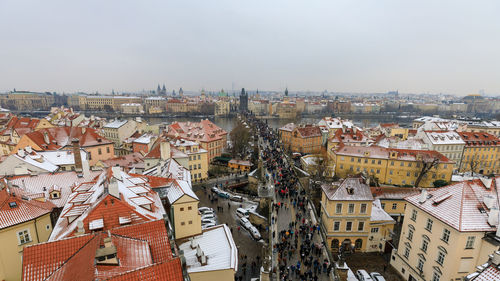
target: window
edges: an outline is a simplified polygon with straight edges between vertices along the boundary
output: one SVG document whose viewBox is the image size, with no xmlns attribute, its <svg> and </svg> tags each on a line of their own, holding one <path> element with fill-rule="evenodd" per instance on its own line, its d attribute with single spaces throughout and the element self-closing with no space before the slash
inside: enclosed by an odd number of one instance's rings
<svg viewBox="0 0 500 281">
<path fill-rule="evenodd" d="M 29 230 L 26 229 L 18 232 L 18 237 L 19 243 L 20 245 L 31 242 L 31 240 Z"/>
<path fill-rule="evenodd" d="M 185 224 L 185 222 L 181 222 L 181 225 L 184 226 Z"/>
<path fill-rule="evenodd" d="M 425 229 L 431 232 L 432 231 L 433 221 L 431 219 L 427 219 L 427 223 Z"/>
<path fill-rule="evenodd" d="M 402 168 L 404 166 L 404 162 L 401 162 L 400 165 Z"/>
<path fill-rule="evenodd" d="M 466 243 L 466 247 L 464 248 L 469 249 L 473 249 L 474 247 L 475 237 L 473 236 L 469 236 L 467 239 Z"/>
<path fill-rule="evenodd" d="M 390 170 L 389 173 L 391 175 L 393 175 L 393 170 Z"/>
<path fill-rule="evenodd" d="M 417 269 L 421 272 L 423 272 L 424 261 L 421 259 L 418 260 Z"/>
<path fill-rule="evenodd" d="M 342 213 L 342 203 L 337 203 L 336 208 L 336 212 L 337 214 Z"/>
<path fill-rule="evenodd" d="M 362 239 L 357 239 L 355 242 L 355 248 L 357 249 L 361 249 L 362 247 Z"/>
<path fill-rule="evenodd" d="M 202 159 L 201 158 L 200 154 L 199 156 L 198 154 L 198 160 Z"/>
<path fill-rule="evenodd" d="M 373 159 L 372 158 L 371 164 L 375 164 L 375 160 Z"/>
<path fill-rule="evenodd" d="M 354 204 L 352 203 L 351 202 L 348 206 L 348 213 L 350 214 L 354 213 Z"/>
<path fill-rule="evenodd" d="M 432 281 L 440 281 L 440 277 L 439 273 L 435 272 L 433 274 Z"/>
<path fill-rule="evenodd" d="M 100 148 L 98 148 L 98 155 L 101 155 L 102 153 L 102 149 Z"/>
<path fill-rule="evenodd" d="M 351 162 L 354 162 L 354 158 L 352 156 L 351 158 Z"/>
<path fill-rule="evenodd" d="M 189 165 L 189 170 L 192 170 L 192 165 Z"/>
<path fill-rule="evenodd" d="M 379 229 L 380 228 L 376 227 L 371 229 L 371 233 L 378 233 Z"/>
<path fill-rule="evenodd" d="M 425 239 L 423 239 L 422 244 L 421 250 L 425 253 L 427 252 L 428 246 L 428 241 Z"/>
<path fill-rule="evenodd" d="M 380 174 L 380 169 L 377 169 L 377 174 Z"/>
<path fill-rule="evenodd" d="M 201 164 L 198 164 L 198 169 L 201 169 Z"/>
<path fill-rule="evenodd" d="M 378 165 L 381 165 L 381 160 L 378 160 Z"/>
<path fill-rule="evenodd" d="M 396 210 L 397 208 L 397 203 L 393 203 L 392 206 L 392 210 Z"/>
<path fill-rule="evenodd" d="M 409 229 L 408 232 L 408 234 L 407 239 L 411 241 L 412 241 L 414 232 L 413 229 Z"/>
<path fill-rule="evenodd" d="M 381 208 L 384 209 L 385 209 L 385 203 L 381 203 Z"/>
<path fill-rule="evenodd" d="M 181 206 L 180 211 L 184 211 L 184 207 L 182 207 Z"/>
<path fill-rule="evenodd" d="M 417 211 L 415 210 L 412 211 L 411 220 L 416 221 L 417 217 Z"/>
<path fill-rule="evenodd" d="M 367 209 L 367 205 L 366 203 L 362 203 L 360 206 L 360 213 L 365 214 L 367 210 L 365 209 Z"/>
<path fill-rule="evenodd" d="M 408 247 L 406 247 L 403 255 L 407 260 L 410 254 L 410 248 Z"/>
<path fill-rule="evenodd" d="M 391 161 L 391 166 L 394 166 L 394 161 Z"/>
<path fill-rule="evenodd" d="M 441 265 L 443 265 L 444 261 L 445 255 L 441 250 L 440 252 L 439 250 L 438 255 L 436 262 Z"/>
<path fill-rule="evenodd" d="M 339 231 L 340 229 L 340 222 L 339 221 L 335 221 L 334 223 L 334 227 L 333 230 L 335 231 Z"/>
<path fill-rule="evenodd" d="M 106 151 L 109 155 L 110 151 L 110 148 L 108 147 L 110 146 L 106 147 Z"/>
<path fill-rule="evenodd" d="M 443 232 L 441 239 L 445 242 L 448 243 L 450 235 L 450 231 L 448 229 L 444 229 Z"/>
<path fill-rule="evenodd" d="M 192 210 L 192 207 L 190 206 L 188 206 L 188 210 Z"/>
<path fill-rule="evenodd" d="M 363 231 L 364 229 L 364 222 L 360 221 L 359 223 L 358 221 L 358 231 Z"/>
<path fill-rule="evenodd" d="M 346 222 L 346 231 L 351 231 L 352 229 L 352 222 Z"/>
<path fill-rule="evenodd" d="M 188 224 L 192 224 L 193 223 L 191 219 L 188 223 Z"/>
<path fill-rule="evenodd" d="M 412 163 L 410 161 L 408 164 L 408 167 L 412 167 Z"/>
</svg>

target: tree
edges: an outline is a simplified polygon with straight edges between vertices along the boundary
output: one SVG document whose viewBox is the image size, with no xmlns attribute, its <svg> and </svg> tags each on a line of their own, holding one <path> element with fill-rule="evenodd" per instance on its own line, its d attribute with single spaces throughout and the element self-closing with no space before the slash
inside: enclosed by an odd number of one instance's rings
<svg viewBox="0 0 500 281">
<path fill-rule="evenodd" d="M 420 164 L 421 169 L 415 183 L 415 187 L 418 187 L 422 179 L 432 168 L 436 167 L 439 163 L 439 158 L 430 156 L 431 155 L 424 154 L 420 154 L 418 155 L 417 156 L 417 160 L 419 156 L 420 158 L 418 164 Z"/>
<path fill-rule="evenodd" d="M 438 188 L 441 187 L 448 185 L 448 182 L 444 180 L 440 179 L 439 180 L 435 180 L 433 183 L 433 186 Z"/>
<path fill-rule="evenodd" d="M 239 156 L 241 157 L 244 156 L 246 150 L 249 146 L 249 142 L 251 138 L 250 130 L 245 127 L 242 123 L 239 123 L 230 133 L 230 137 L 232 144 L 231 151 L 231 155 L 234 159 L 235 158 Z"/>
<path fill-rule="evenodd" d="M 474 174 L 478 168 L 480 163 L 479 160 L 474 160 L 474 156 L 473 154 L 471 161 L 468 163 L 470 167 L 471 175 L 473 178 L 474 176 Z M 478 154 L 477 157 L 479 156 Z"/>
</svg>

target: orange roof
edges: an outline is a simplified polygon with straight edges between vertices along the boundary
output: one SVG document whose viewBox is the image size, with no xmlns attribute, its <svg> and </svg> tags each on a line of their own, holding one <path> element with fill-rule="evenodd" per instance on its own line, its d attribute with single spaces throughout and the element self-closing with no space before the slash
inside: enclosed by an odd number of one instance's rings
<svg viewBox="0 0 500 281">
<path fill-rule="evenodd" d="M 96 129 L 76 127 L 56 127 L 54 128 L 41 129 L 27 134 L 25 136 L 32 140 L 35 144 L 45 150 L 54 150 L 71 145 L 71 140 L 74 138 L 79 138 L 81 147 L 87 147 L 107 144 L 111 144 L 113 142 L 98 134 Z"/>
<path fill-rule="evenodd" d="M 8 122 L 6 127 L 11 129 L 26 128 L 30 128 L 28 129 L 34 130 L 40 121 L 39 119 L 25 117 L 19 118 L 15 116 L 13 116 Z"/>
<path fill-rule="evenodd" d="M 166 227 L 163 219 L 142 224 L 120 227 L 107 232 L 99 232 L 26 247 L 23 252 L 23 280 L 94 280 L 98 279 L 127 280 L 183 280 L 182 270 L 179 259 L 173 257 Z M 103 240 L 108 237 L 108 232 L 113 244 L 116 248 L 116 256 L 119 261 L 119 265 L 96 265 L 96 251 L 104 244 Z M 134 277 L 142 276 L 138 279 Z"/>
<path fill-rule="evenodd" d="M 226 131 L 216 125 L 208 119 L 203 119 L 199 122 L 176 122 L 170 125 L 169 126 L 166 135 L 171 137 L 175 137 L 179 136 L 188 140 L 199 142 L 210 142 L 222 139 L 223 136 L 227 135 Z"/>
<path fill-rule="evenodd" d="M 20 192 L 16 192 L 17 188 L 10 188 L 10 193 L 5 186 L 4 188 L 0 190 L 0 229 L 7 228 L 17 224 L 32 220 L 39 217 L 50 213 L 55 206 L 52 202 L 48 201 L 44 202 L 34 200 L 30 200 L 26 198 L 21 198 Z"/>
<path fill-rule="evenodd" d="M 466 142 L 466 146 L 485 145 L 500 145 L 500 140 L 494 135 L 484 132 L 457 132 L 464 141 Z"/>
<path fill-rule="evenodd" d="M 293 130 L 297 130 L 300 134 L 301 136 L 306 138 L 313 137 L 321 137 L 322 135 L 319 126 L 305 125 L 307 126 L 301 127 L 297 127 Z"/>
</svg>

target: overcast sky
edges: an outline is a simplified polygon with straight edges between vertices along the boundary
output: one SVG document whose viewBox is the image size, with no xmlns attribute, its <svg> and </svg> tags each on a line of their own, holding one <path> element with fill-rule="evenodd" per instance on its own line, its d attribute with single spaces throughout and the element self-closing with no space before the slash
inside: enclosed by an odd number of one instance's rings
<svg viewBox="0 0 500 281">
<path fill-rule="evenodd" d="M 292 91 L 299 90 L 349 92 L 384 92 L 397 89 L 401 92 L 422 93 L 453 93 L 462 95 L 477 92 L 482 89 L 488 94 L 500 93 L 500 1 L 421 0 L 417 1 L 391 0 L 364 1 L 264 0 L 137 1 L 111 0 L 87 1 L 46 1 L 0 0 L 0 91 L 15 89 L 21 90 L 69 92 L 82 91 L 90 92 L 133 91 L 156 88 L 157 83 L 165 84 L 168 89 L 213 90 L 237 88 L 280 90 L 287 86 Z"/>
</svg>

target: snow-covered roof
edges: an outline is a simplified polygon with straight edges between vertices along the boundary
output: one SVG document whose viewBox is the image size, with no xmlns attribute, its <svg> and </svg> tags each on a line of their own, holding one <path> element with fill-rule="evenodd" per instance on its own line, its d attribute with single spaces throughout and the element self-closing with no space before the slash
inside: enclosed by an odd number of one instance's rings
<svg viewBox="0 0 500 281">
<path fill-rule="evenodd" d="M 127 123 L 129 121 L 125 120 L 115 120 L 111 122 L 110 122 L 103 126 L 105 127 L 102 128 L 116 128 L 116 129 L 121 127 Z"/>
<path fill-rule="evenodd" d="M 188 273 L 190 273 L 221 270 L 232 269 L 237 272 L 238 266 L 238 251 L 230 230 L 226 224 L 224 224 L 205 229 L 201 235 L 194 236 L 193 239 L 207 258 L 207 265 L 202 265 L 199 261 L 197 255 L 198 250 L 191 247 L 191 241 L 187 240 L 179 245 L 179 250 L 183 250 Z"/>
<path fill-rule="evenodd" d="M 383 222 L 387 223 L 387 222 L 395 224 L 395 220 L 386 212 L 385 212 L 381 206 L 381 203 L 379 199 L 377 199 L 372 202 L 372 206 L 370 220 L 372 222 Z"/>
<path fill-rule="evenodd" d="M 190 184 L 188 182 L 181 180 L 176 180 L 171 182 L 168 186 L 167 191 L 167 197 L 169 201 L 170 204 L 172 204 L 185 195 L 192 197 L 194 199 L 199 201 L 199 199 L 192 189 Z"/>
<path fill-rule="evenodd" d="M 148 134 L 144 134 L 138 138 L 133 141 L 135 143 L 145 144 L 149 144 L 151 141 L 155 136 L 155 135 L 146 133 Z"/>
<path fill-rule="evenodd" d="M 323 184 L 322 187 L 323 191 L 329 200 L 333 200 L 348 201 L 352 200 L 355 201 L 373 201 L 373 197 L 369 186 L 363 183 L 361 178 L 348 178 L 344 179 L 341 183 Z"/>
<path fill-rule="evenodd" d="M 425 134 L 431 143 L 435 145 L 452 144 L 458 144 L 465 145 L 465 143 L 457 132 L 453 131 L 425 131 Z"/>
<path fill-rule="evenodd" d="M 74 159 L 74 155 L 72 150 L 57 150 L 55 151 L 47 151 L 37 152 L 41 155 L 47 160 L 53 164 L 58 166 L 65 165 L 70 165 L 75 164 Z M 80 151 L 81 158 L 82 162 L 87 160 L 87 153 L 82 148 Z"/>
<path fill-rule="evenodd" d="M 190 171 L 181 165 L 174 159 L 171 158 L 165 161 L 160 161 L 160 163 L 154 167 L 148 170 L 144 171 L 144 175 L 156 176 L 174 179 L 186 181 L 191 185 L 191 176 Z"/>
</svg>

